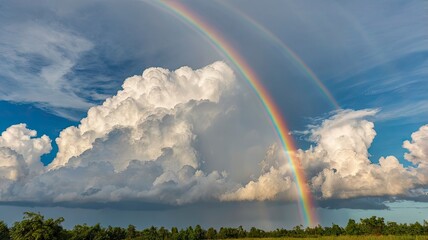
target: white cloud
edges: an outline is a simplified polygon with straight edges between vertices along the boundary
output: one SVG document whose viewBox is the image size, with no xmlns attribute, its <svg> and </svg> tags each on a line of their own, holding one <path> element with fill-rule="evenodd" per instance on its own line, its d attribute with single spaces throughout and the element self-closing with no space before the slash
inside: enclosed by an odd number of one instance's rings
<svg viewBox="0 0 428 240">
<path fill-rule="evenodd" d="M 92 48 L 93 44 L 86 39 L 81 37 L 74 33 L 58 26 L 46 25 L 38 23 L 14 23 L 0 26 L 0 30 L 3 34 L 0 37 L 0 52 L 2 53 L 0 57 L 0 76 L 2 80 L 0 84 L 0 89 L 8 89 L 8 91 L 0 91 L 0 99 L 15 102 L 27 102 L 35 103 L 42 107 L 46 108 L 61 116 L 70 117 L 64 109 L 87 110 L 92 104 L 79 95 L 78 91 L 87 85 L 74 78 L 70 75 L 76 65 L 82 54 Z M 74 87 L 80 84 L 79 88 Z"/>
<path fill-rule="evenodd" d="M 307 169 L 312 162 L 321 162 L 325 167 L 320 171 L 310 176 L 310 181 L 314 192 L 319 193 L 322 198 L 348 198 L 370 196 L 401 195 L 405 195 L 409 194 L 411 190 L 419 186 L 428 184 L 420 180 L 420 172 L 421 168 L 405 167 L 393 156 L 383 157 L 379 159 L 379 164 L 372 163 L 369 159 L 369 155 L 368 150 L 376 134 L 373 123 L 367 118 L 373 118 L 377 111 L 373 110 L 365 110 L 355 111 L 345 110 L 326 120 L 318 127 L 311 130 L 311 140 L 315 142 L 315 147 L 305 151 L 299 150 L 300 157 Z"/>
<path fill-rule="evenodd" d="M 222 111 L 219 102 L 223 94 L 232 94 L 235 87 L 235 80 L 232 70 L 222 62 L 217 62 L 202 69 L 194 70 L 184 67 L 172 72 L 159 68 L 149 68 L 142 75 L 129 78 L 123 83 L 123 89 L 100 105 L 89 109 L 87 117 L 81 120 L 80 126 L 65 128 L 56 140 L 59 148 L 57 156 L 51 164 L 45 167 L 43 173 L 4 189 L 1 200 L 48 202 L 90 202 L 132 200 L 147 202 L 171 204 L 182 204 L 199 200 L 215 199 L 226 189 L 228 184 L 225 179 L 225 174 L 215 170 L 207 172 L 201 169 L 202 161 L 195 146 L 198 137 Z M 20 159 L 9 152 L 4 161 L 17 167 Z M 4 139 L 19 145 L 23 145 L 23 140 L 5 135 Z M 32 159 L 40 164 L 40 155 L 34 154 Z M 35 136 L 34 132 L 27 130 L 26 135 Z M 8 171 L 9 166 L 5 163 L 3 170 Z M 6 133 L 13 132 L 13 126 Z"/>
<path fill-rule="evenodd" d="M 293 180 L 291 169 L 286 159 L 283 149 L 274 144 L 275 145 L 270 146 L 265 156 L 264 160 L 260 163 L 261 169 L 260 175 L 258 178 L 251 181 L 244 186 L 240 186 L 238 189 L 234 189 L 222 195 L 220 199 L 224 201 L 244 201 L 242 200 L 250 201 L 255 200 L 259 201 L 270 200 L 284 200 L 288 201 L 295 200 L 297 196 L 297 192 Z"/>
<path fill-rule="evenodd" d="M 78 204 L 133 202 L 180 205 L 197 201 L 264 201 L 268 200 L 295 201 L 298 197 L 294 176 L 283 149 L 274 144 L 268 150 L 262 162 L 257 166 L 250 155 L 259 151 L 252 145 L 232 144 L 234 152 L 243 151 L 242 157 L 230 158 L 230 153 L 210 155 L 210 151 L 221 149 L 242 137 L 231 136 L 237 133 L 223 129 L 232 123 L 241 121 L 232 115 L 241 113 L 241 106 L 231 102 L 238 88 L 232 70 L 221 61 L 198 70 L 184 67 L 174 71 L 158 68 L 147 69 L 142 75 L 128 78 L 119 92 L 101 105 L 90 108 L 87 117 L 81 120 L 79 125 L 64 129 L 56 140 L 59 148 L 56 158 L 47 166 L 43 166 L 40 160 L 41 156 L 51 151 L 51 141 L 45 134 L 37 139 L 35 131 L 27 129 L 25 124 L 14 125 L 5 130 L 0 137 L 0 201 L 67 204 L 71 203 Z M 404 142 L 403 147 L 410 151 L 404 157 L 415 165 L 405 166 L 393 156 L 381 157 L 378 164 L 370 162 L 368 151 L 376 135 L 373 121 L 379 110 L 341 110 L 304 132 L 314 144 L 309 149 L 286 153 L 300 161 L 296 166 L 305 170 L 309 187 L 317 199 L 342 199 L 372 196 L 414 196 L 422 193 L 428 184 L 426 175 L 428 150 L 427 144 L 428 126 L 424 126 L 412 135 L 411 141 Z M 253 130 L 246 135 L 261 145 L 264 137 Z M 238 160 L 238 165 L 222 169 L 220 163 Z M 220 132 L 224 131 L 223 139 L 209 140 L 208 136 Z M 253 177 L 251 169 L 260 168 L 260 173 Z M 243 161 L 254 167 L 242 166 Z M 240 124 L 241 129 L 251 128 Z"/>
<path fill-rule="evenodd" d="M 37 134 L 36 131 L 27 129 L 25 124 L 18 124 L 10 127 L 0 135 L 0 147 L 2 155 L 0 158 L 0 168 L 7 167 L 13 170 L 13 174 L 8 177 L 9 179 L 16 180 L 25 175 L 30 175 L 40 174 L 43 166 L 40 160 L 41 155 L 51 152 L 51 141 L 48 136 L 44 135 L 39 138 L 35 138 Z"/>
<path fill-rule="evenodd" d="M 389 106 L 382 108 L 382 112 L 379 113 L 376 117 L 376 121 L 386 121 L 390 120 L 399 119 L 402 121 L 412 122 L 412 121 L 416 122 L 423 121 L 428 113 L 428 100 L 415 101 L 403 100 L 398 103 L 390 104 Z"/>
<path fill-rule="evenodd" d="M 406 153 L 405 156 L 406 159 L 414 164 L 419 165 L 428 165 L 428 125 L 423 125 L 418 131 L 413 133 L 411 136 L 412 140 L 410 141 L 406 140 L 403 144 L 403 147 L 409 150 L 409 153 Z"/>
<path fill-rule="evenodd" d="M 415 167 L 411 166 L 405 167 L 393 156 L 379 158 L 379 164 L 372 163 L 369 158 L 369 149 L 376 135 L 373 122 L 367 120 L 376 116 L 377 110 L 341 110 L 331 117 L 325 120 L 319 126 L 311 126 L 307 133 L 310 141 L 314 142 L 316 146 L 312 146 L 307 150 L 299 150 L 295 153 L 289 153 L 298 159 L 307 176 L 308 184 L 315 196 L 319 199 L 342 199 L 375 196 L 409 196 L 415 193 L 417 189 L 427 187 L 428 183 L 426 175 L 427 168 L 426 161 L 428 160 L 426 139 L 428 135 L 427 126 L 422 127 L 419 131 L 412 134 L 412 142 L 406 141 L 403 146 L 410 151 L 405 158 L 419 166 Z M 296 200 L 296 195 L 292 188 L 295 184 L 287 161 L 279 159 L 286 159 L 281 149 L 273 146 L 268 152 L 267 157 L 262 163 L 262 171 L 260 177 L 237 189 L 222 196 L 222 200 L 260 200 L 285 199 Z"/>
<path fill-rule="evenodd" d="M 0 175 L 3 181 L 8 180 L 16 181 L 21 178 L 25 176 L 28 172 L 28 169 L 22 156 L 18 154 L 14 151 L 9 148 L 1 147 L 0 148 Z"/>
<path fill-rule="evenodd" d="M 82 154 L 93 147 L 96 141 L 107 141 L 109 133 L 117 139 L 126 134 L 125 138 L 118 141 L 127 142 L 125 146 L 137 145 L 131 149 L 135 153 L 117 153 L 118 157 L 126 155 L 131 158 L 146 160 L 154 159 L 160 156 L 163 148 L 174 148 L 177 154 L 182 155 L 181 159 L 191 166 L 197 167 L 195 152 L 190 146 L 195 137 L 192 127 L 195 122 L 200 122 L 206 125 L 217 115 L 218 109 L 210 107 L 210 103 L 218 102 L 221 94 L 232 88 L 234 80 L 233 72 L 223 63 L 218 62 L 199 70 L 194 71 L 187 67 L 180 68 L 174 72 L 159 68 L 151 68 L 144 71 L 143 75 L 129 78 L 123 83 L 123 90 L 119 91 L 117 95 L 107 99 L 102 105 L 89 109 L 87 118 L 82 119 L 79 127 L 70 127 L 62 131 L 56 141 L 59 147 L 59 151 L 55 160 L 50 164 L 50 168 L 66 165 L 69 160 Z M 121 165 L 116 157 L 115 168 L 122 169 L 126 166 L 126 162 Z"/>
</svg>

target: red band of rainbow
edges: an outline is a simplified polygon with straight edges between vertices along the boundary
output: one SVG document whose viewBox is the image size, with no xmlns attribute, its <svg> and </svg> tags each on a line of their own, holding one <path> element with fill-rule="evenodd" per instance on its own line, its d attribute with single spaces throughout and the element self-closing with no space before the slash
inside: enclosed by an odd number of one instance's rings
<svg viewBox="0 0 428 240">
<path fill-rule="evenodd" d="M 267 112 L 271 122 L 273 125 L 280 140 L 282 146 L 286 153 L 287 159 L 292 169 L 296 183 L 299 195 L 299 205 L 301 209 L 301 214 L 303 219 L 308 226 L 312 226 L 317 224 L 317 217 L 312 195 L 306 180 L 304 172 L 299 163 L 289 152 L 295 152 L 296 149 L 293 138 L 289 135 L 289 131 L 281 112 L 259 79 L 257 75 L 247 63 L 240 55 L 216 30 L 206 23 L 198 16 L 178 1 L 155 1 L 166 10 L 173 13 L 183 21 L 188 24 L 209 40 L 215 47 L 221 51 L 228 60 L 234 64 L 239 72 L 248 82 L 259 98 Z"/>
</svg>

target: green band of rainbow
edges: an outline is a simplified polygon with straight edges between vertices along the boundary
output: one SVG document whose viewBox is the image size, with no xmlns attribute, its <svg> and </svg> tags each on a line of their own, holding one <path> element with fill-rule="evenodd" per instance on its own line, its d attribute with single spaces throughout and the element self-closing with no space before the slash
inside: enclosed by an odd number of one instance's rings
<svg viewBox="0 0 428 240">
<path fill-rule="evenodd" d="M 307 64 L 288 46 L 270 31 L 265 27 L 244 13 L 240 10 L 225 1 L 224 2 L 220 1 L 219 3 L 223 6 L 227 8 L 232 10 L 234 14 L 238 15 L 240 18 L 246 21 L 248 25 L 256 29 L 258 34 L 259 33 L 265 37 L 278 48 L 283 55 L 292 60 L 293 63 L 306 75 L 308 79 L 312 80 L 318 88 L 318 89 L 328 100 L 335 109 L 340 109 L 340 105 L 329 90 Z"/>
<path fill-rule="evenodd" d="M 308 226 L 312 226 L 317 223 L 317 219 L 313 199 L 305 178 L 305 175 L 299 163 L 289 152 L 295 152 L 296 148 L 293 140 L 289 133 L 289 131 L 280 110 L 264 87 L 256 74 L 248 64 L 232 46 L 213 28 L 204 22 L 201 18 L 177 1 L 157 1 L 163 8 L 173 13 L 183 21 L 191 26 L 201 34 L 211 41 L 227 58 L 231 62 L 235 65 L 240 74 L 246 79 L 256 93 L 267 112 L 271 122 L 275 128 L 283 148 L 286 152 L 288 163 L 289 161 L 296 182 L 299 195 L 299 205 L 301 209 L 301 214 L 303 219 Z"/>
</svg>

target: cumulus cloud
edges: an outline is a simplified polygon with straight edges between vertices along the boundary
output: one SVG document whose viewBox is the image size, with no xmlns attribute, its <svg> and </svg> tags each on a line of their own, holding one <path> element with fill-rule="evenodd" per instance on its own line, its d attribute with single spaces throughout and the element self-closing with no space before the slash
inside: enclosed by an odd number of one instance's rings
<svg viewBox="0 0 428 240">
<path fill-rule="evenodd" d="M 159 157 L 163 148 L 173 147 L 183 155 L 189 165 L 197 167 L 193 150 L 188 151 L 184 148 L 191 146 L 194 136 L 192 129 L 194 123 L 202 122 L 207 125 L 217 112 L 211 103 L 218 102 L 221 94 L 232 88 L 234 80 L 232 71 L 224 63 L 218 62 L 199 70 L 193 71 L 187 67 L 180 68 L 174 72 L 159 68 L 151 68 L 144 71 L 143 75 L 129 78 L 123 83 L 123 90 L 119 91 L 117 95 L 107 99 L 102 105 L 89 109 L 87 117 L 83 119 L 78 127 L 70 127 L 61 132 L 59 137 L 56 141 L 59 147 L 58 155 L 49 167 L 53 168 L 64 165 L 73 157 L 79 156 L 92 147 L 96 140 L 105 141 L 109 139 L 108 134 L 117 139 L 122 135 L 126 135 L 130 142 L 121 145 L 129 146 L 129 144 L 141 144 L 140 148 L 133 146 L 135 157 L 145 160 Z M 125 153 L 117 153 L 119 158 Z M 116 158 L 116 163 L 121 162 Z"/>
<path fill-rule="evenodd" d="M 283 150 L 275 144 L 270 146 L 265 157 L 261 163 L 261 170 L 260 177 L 251 181 L 244 186 L 239 187 L 239 188 L 224 194 L 220 197 L 221 200 L 226 201 L 240 201 L 244 200 L 248 201 L 255 200 L 259 201 L 270 200 L 294 200 L 297 196 L 296 186 L 293 181 L 293 176 L 285 155 Z"/>
<path fill-rule="evenodd" d="M 315 144 L 306 150 L 299 149 L 296 153 L 289 153 L 297 159 L 307 175 L 307 183 L 316 198 L 320 200 L 331 199 L 345 199 L 380 196 L 410 196 L 423 193 L 422 189 L 427 187 L 428 183 L 426 175 L 427 147 L 428 126 L 424 126 L 412 135 L 412 141 L 407 141 L 402 145 L 410 151 L 404 157 L 414 164 L 406 167 L 394 156 L 381 157 L 378 163 L 370 162 L 368 151 L 376 134 L 374 124 L 371 120 L 377 114 L 378 110 L 340 110 L 317 126 L 311 126 L 307 132 L 308 139 Z M 250 200 L 283 199 L 285 195 L 290 199 L 296 199 L 297 194 L 293 194 L 291 186 L 295 186 L 292 173 L 286 161 L 278 162 L 278 159 L 285 159 L 282 148 L 272 147 L 268 152 L 267 156 L 274 156 L 275 161 L 270 161 L 270 164 L 266 164 L 266 158 L 262 163 L 262 171 L 260 177 L 234 191 L 223 195 L 222 200 Z"/>
<path fill-rule="evenodd" d="M 424 125 L 426 126 L 423 126 L 416 132 L 411 135 L 412 140 L 410 141 L 406 140 L 403 144 L 404 148 L 408 149 L 409 152 L 404 155 L 406 159 L 414 164 L 419 165 L 419 164 L 423 165 L 427 165 L 428 163 L 428 125 Z"/>
<path fill-rule="evenodd" d="M 129 78 L 123 83 L 123 89 L 100 105 L 89 109 L 87 117 L 81 120 L 78 126 L 64 129 L 56 140 L 59 149 L 56 158 L 47 167 L 42 167 L 39 156 L 50 151 L 50 140 L 45 135 L 40 139 L 29 139 L 35 136 L 35 132 L 27 129 L 22 125 L 13 126 L 3 133 L 0 146 L 9 147 L 2 152 L 1 172 L 10 172 L 8 179 L 15 182 L 9 187 L 2 188 L 1 201 L 91 202 L 131 200 L 158 203 L 179 204 L 215 198 L 223 192 L 227 185 L 224 173 L 217 171 L 202 171 L 202 162 L 198 151 L 195 147 L 198 137 L 222 111 L 218 106 L 223 94 L 232 93 L 235 86 L 235 78 L 231 69 L 223 62 L 217 62 L 202 69 L 194 70 L 184 67 L 172 72 L 159 68 L 146 69 L 142 75 Z M 17 181 L 19 175 L 27 175 L 24 171 L 29 169 L 38 169 L 39 173 L 25 181 Z"/>
<path fill-rule="evenodd" d="M 171 71 L 160 68 L 148 68 L 143 74 L 126 79 L 120 91 L 101 105 L 90 108 L 86 118 L 82 119 L 79 125 L 65 128 L 56 140 L 58 147 L 57 157 L 46 167 L 40 161 L 41 156 L 51 151 L 51 140 L 45 135 L 38 137 L 36 131 L 31 130 L 24 124 L 12 125 L 0 135 L 0 201 L 9 203 L 28 202 L 35 204 L 52 204 L 68 206 L 72 203 L 79 206 L 116 205 L 121 202 L 132 203 L 178 205 L 201 201 L 295 201 L 299 197 L 288 155 L 299 161 L 295 165 L 306 173 L 308 187 L 317 200 L 338 202 L 342 199 L 363 199 L 386 196 L 419 198 L 427 187 L 428 125 L 422 127 L 402 144 L 408 151 L 404 158 L 410 162 L 406 166 L 394 156 L 381 157 L 377 164 L 370 161 L 369 149 L 376 135 L 373 121 L 379 110 L 341 110 L 307 129 L 304 133 L 313 145 L 309 149 L 286 152 L 276 144 L 271 145 L 258 166 L 249 156 L 258 151 L 251 145 L 239 148 L 249 151 L 242 155 L 249 159 L 233 158 L 220 159 L 219 154 L 209 156 L 211 151 L 219 151 L 211 143 L 224 147 L 231 142 L 236 131 L 223 135 L 232 139 L 209 139 L 208 135 L 214 135 L 234 121 L 242 122 L 232 114 L 240 114 L 239 107 L 228 102 L 238 89 L 232 70 L 223 62 L 217 62 L 196 71 L 186 67 Z M 259 168 L 259 173 L 253 174 L 248 166 L 224 168 L 213 162 L 244 161 L 255 169 Z M 248 137 L 262 142 L 263 136 L 250 130 Z"/>
<path fill-rule="evenodd" d="M 313 162 L 324 165 L 323 169 L 317 173 L 310 175 L 310 182 L 314 192 L 319 194 L 320 198 L 351 198 L 369 196 L 399 196 L 411 194 L 412 190 L 428 183 L 420 178 L 425 175 L 420 171 L 426 170 L 425 166 L 412 166 L 406 167 L 394 156 L 381 157 L 378 163 L 372 163 L 369 158 L 368 150 L 376 134 L 373 122 L 367 119 L 373 118 L 377 111 L 375 110 L 362 110 L 358 111 L 344 110 L 326 120 L 318 127 L 311 129 L 310 134 L 310 138 L 317 146 L 305 151 L 299 150 L 299 154 L 305 168 L 310 168 L 310 164 Z"/>
<path fill-rule="evenodd" d="M 19 194 L 21 192 L 20 185 L 27 182 L 43 173 L 43 165 L 40 160 L 40 156 L 51 151 L 51 140 L 45 135 L 39 138 L 36 137 L 37 133 L 36 131 L 27 129 L 26 124 L 20 124 L 18 125 L 14 125 L 5 130 L 0 137 L 0 200 L 2 201 L 15 200 L 15 194 Z"/>
<path fill-rule="evenodd" d="M 37 131 L 27 129 L 26 124 L 18 124 L 10 127 L 3 132 L 0 137 L 0 170 L 2 174 L 0 174 L 0 179 L 2 178 L 10 180 L 17 181 L 25 177 L 29 177 L 40 174 L 43 170 L 43 166 L 40 160 L 41 155 L 51 152 L 51 141 L 49 137 L 45 135 L 36 139 Z"/>
</svg>

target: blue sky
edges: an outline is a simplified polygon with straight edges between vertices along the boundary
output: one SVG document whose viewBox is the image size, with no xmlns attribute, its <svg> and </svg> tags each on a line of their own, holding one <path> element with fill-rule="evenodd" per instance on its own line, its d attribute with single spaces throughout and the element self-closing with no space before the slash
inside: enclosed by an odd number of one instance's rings
<svg viewBox="0 0 428 240">
<path fill-rule="evenodd" d="M 126 78 L 143 73 L 146 68 L 159 67 L 174 70 L 184 66 L 192 67 L 183 71 L 187 74 L 218 61 L 223 61 L 233 70 L 237 69 L 206 38 L 172 14 L 164 11 L 156 4 L 139 1 L 65 1 L 60 4 L 54 1 L 14 2 L 0 3 L 0 133 L 15 124 L 25 123 L 26 127 L 17 127 L 16 131 L 31 135 L 31 139 L 39 139 L 45 133 L 52 142 L 41 140 L 42 150 L 33 146 L 31 157 L 22 152 L 17 139 L 0 141 L 0 147 L 14 151 L 17 155 L 0 154 L 5 167 L 0 173 L 9 176 L 10 185 L 36 189 L 5 198 L 6 190 L 0 190 L 0 198 L 6 205 L 1 207 L 21 212 L 28 206 L 42 206 L 44 211 L 54 216 L 62 212 L 69 214 L 75 224 L 84 219 L 85 211 L 106 212 L 93 220 L 108 224 L 111 212 L 118 211 L 125 217 L 127 213 L 123 208 L 96 210 L 99 197 L 111 196 L 106 187 L 98 183 L 87 189 L 68 185 L 63 188 L 72 191 L 83 191 L 74 207 L 79 209 L 76 214 L 61 208 L 76 200 L 70 195 L 50 193 L 45 195 L 37 183 L 50 183 L 53 176 L 64 180 L 82 175 L 82 185 L 91 172 L 103 171 L 122 172 L 114 186 L 127 185 L 126 174 L 154 185 L 151 175 L 168 179 L 167 170 L 178 174 L 182 169 L 204 189 L 212 186 L 216 195 L 182 192 L 183 186 L 166 196 L 178 198 L 172 209 L 150 210 L 150 203 L 158 198 L 136 197 L 130 193 L 121 199 L 138 202 L 154 216 L 159 216 L 158 225 L 174 225 L 175 221 L 162 223 L 166 213 L 178 216 L 199 212 L 209 202 L 226 214 L 231 205 L 254 204 L 259 211 L 284 207 L 284 216 L 266 215 L 263 220 L 244 223 L 268 228 L 284 221 L 289 227 L 300 220 L 292 205 L 294 201 L 292 190 L 279 188 L 272 196 L 249 195 L 249 181 L 258 182 L 257 189 L 265 188 L 260 177 L 272 177 L 273 172 L 259 168 L 263 164 L 282 173 L 282 184 L 288 183 L 288 171 L 269 157 L 282 155 L 277 153 L 268 154 L 277 139 L 256 96 L 240 74 L 232 81 L 227 67 L 220 64 L 213 67 L 221 76 L 206 69 L 199 73 L 202 78 L 219 78 L 220 84 L 173 86 L 161 82 L 158 89 L 168 93 L 171 99 L 154 100 L 143 94 L 139 97 L 128 95 L 136 103 L 117 111 L 109 110 L 109 116 L 95 114 L 82 127 L 71 129 L 87 116 L 89 108 L 100 105 L 108 98 L 117 95 Z M 327 1 L 320 2 L 302 1 L 229 1 L 226 5 L 219 2 L 182 1 L 186 6 L 219 32 L 250 65 L 280 108 L 301 151 L 303 164 L 313 179 L 314 196 L 319 200 L 320 222 L 325 223 L 347 221 L 341 216 L 360 217 L 374 213 L 399 221 L 420 221 L 419 215 L 398 217 L 404 210 L 382 201 L 401 199 L 410 200 L 419 199 L 417 203 L 406 201 L 402 204 L 423 204 L 427 199 L 418 195 L 427 189 L 424 170 L 428 149 L 425 132 L 419 129 L 428 123 L 428 60 L 427 3 L 423 1 L 351 1 L 347 2 Z M 367 181 L 368 190 L 349 196 L 349 186 L 317 184 L 327 176 L 320 172 L 321 166 L 344 172 L 342 177 L 354 182 L 348 175 L 349 168 L 355 169 L 355 174 L 367 174 L 361 169 L 375 167 L 364 160 L 345 159 L 358 163 L 337 163 L 349 155 L 337 156 L 330 151 L 347 150 L 347 140 L 355 148 L 353 154 L 377 164 L 382 157 L 392 156 L 404 167 L 398 177 L 408 180 L 413 167 L 419 180 L 409 180 L 408 185 L 393 187 L 382 194 L 370 187 L 379 181 L 395 182 L 384 178 Z M 337 111 L 315 83 L 297 67 L 294 59 L 285 57 L 268 37 L 241 17 L 236 11 L 240 11 L 265 27 L 291 49 L 309 66 L 335 98 L 343 110 Z M 28 164 L 18 170 L 18 177 L 9 174 L 9 160 L 13 157 Z M 347 139 L 333 143 L 345 149 L 328 148 L 335 131 L 345 131 Z M 129 139 L 141 130 L 150 143 L 140 143 L 139 148 Z M 191 168 L 184 167 L 176 172 L 166 165 L 176 160 Z M 345 208 L 338 210 L 326 209 L 338 200 Z M 21 213 L 1 214 L 11 223 Z M 162 161 L 162 167 L 148 165 L 147 160 Z M 29 183 L 19 178 L 27 176 L 37 176 Z M 366 210 L 388 206 L 393 210 Z M 26 133 L 27 129 L 37 130 L 37 136 Z M 65 130 L 61 138 L 59 147 L 54 140 Z M 198 180 L 196 171 L 201 171 L 206 175 Z M 165 131 L 173 131 L 173 135 L 156 135 Z M 116 154 L 120 160 L 104 160 Z M 217 225 L 200 217 L 203 224 Z M 222 184 L 213 188 L 212 178 Z M 177 131 L 178 125 L 189 130 L 185 132 Z M 130 217 L 138 224 L 139 214 Z M 174 120 L 166 121 L 163 115 L 172 116 Z M 155 120 L 141 120 L 151 114 Z M 179 139 L 182 135 L 191 132 L 187 139 Z M 410 141 L 406 148 L 401 147 L 406 140 Z M 233 199 L 233 203 L 224 203 L 224 199 Z M 67 150 L 74 145 L 81 150 Z M 123 123 L 134 117 L 140 120 Z M 127 92 L 137 86 L 129 84 Z M 169 146 L 170 139 L 178 139 Z M 174 153 L 164 152 L 167 147 Z M 89 141 L 90 147 L 81 145 Z M 119 116 L 129 116 L 124 121 Z"/>
</svg>

